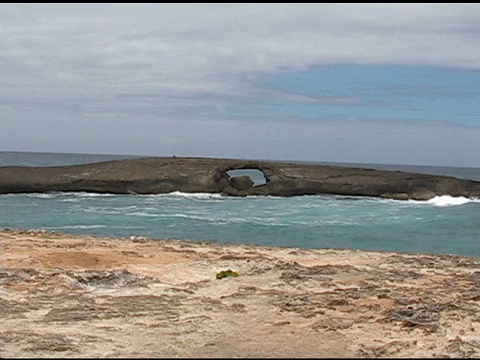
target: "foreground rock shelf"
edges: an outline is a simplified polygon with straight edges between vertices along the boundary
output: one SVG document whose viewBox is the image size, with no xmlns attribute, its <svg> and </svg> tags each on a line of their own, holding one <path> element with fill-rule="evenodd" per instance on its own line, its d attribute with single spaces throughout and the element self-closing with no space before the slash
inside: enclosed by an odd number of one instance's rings
<svg viewBox="0 0 480 360">
<path fill-rule="evenodd" d="M 124 194 L 157 194 L 175 191 L 219 193 L 232 196 L 263 195 L 286 196 L 324 194 L 383 197 L 387 198 L 424 200 L 443 195 L 473 197 L 480 197 L 480 182 L 450 177 L 403 172 L 319 165 L 306 165 L 293 163 L 203 158 L 139 158 L 71 166 L 45 167 L 0 167 L 0 194 L 30 192 L 79 191 Z M 255 187 L 250 179 L 241 176 L 229 178 L 227 171 L 240 169 L 259 169 L 264 175 L 266 183 Z"/>
<path fill-rule="evenodd" d="M 307 249 L 171 240 L 156 240 L 135 236 L 128 238 L 68 235 L 40 230 L 0 230 L 1 263 L 0 276 L 2 325 L 0 329 L 0 357 L 8 358 L 282 358 L 480 358 L 480 258 L 452 255 L 410 254 L 332 249 Z M 225 273 L 239 276 L 216 276 Z"/>
</svg>

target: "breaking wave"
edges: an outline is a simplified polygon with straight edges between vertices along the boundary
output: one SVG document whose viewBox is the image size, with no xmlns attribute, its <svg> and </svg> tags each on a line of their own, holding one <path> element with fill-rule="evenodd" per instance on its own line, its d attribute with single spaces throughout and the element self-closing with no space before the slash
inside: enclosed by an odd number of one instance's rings
<svg viewBox="0 0 480 360">
<path fill-rule="evenodd" d="M 164 196 L 168 196 L 184 198 L 201 199 L 221 199 L 224 197 L 220 194 L 214 193 L 189 193 L 177 191 L 176 191 L 166 194 L 161 194 Z"/>
<path fill-rule="evenodd" d="M 441 207 L 455 206 L 464 205 L 470 203 L 480 203 L 480 199 L 476 198 L 469 198 L 461 196 L 457 197 L 446 195 L 441 196 L 436 196 L 426 201 L 409 201 L 414 203 L 423 204 L 429 204 L 434 206 Z"/>
</svg>

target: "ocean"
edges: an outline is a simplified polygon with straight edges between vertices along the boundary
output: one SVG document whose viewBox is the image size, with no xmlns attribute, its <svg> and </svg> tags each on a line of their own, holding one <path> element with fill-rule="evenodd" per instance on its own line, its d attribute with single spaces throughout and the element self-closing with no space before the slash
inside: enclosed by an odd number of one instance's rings
<svg viewBox="0 0 480 360">
<path fill-rule="evenodd" d="M 120 195 L 87 193 L 83 192 L 67 193 L 58 192 L 45 194 L 12 194 L 0 195 L 0 228 L 21 229 L 43 229 L 75 234 L 91 234 L 120 237 L 143 236 L 156 239 L 164 238 L 225 243 L 237 243 L 305 248 L 333 248 L 432 254 L 453 254 L 480 257 L 480 199 L 444 196 L 425 201 L 401 201 L 375 198 L 326 195 L 297 196 L 288 198 L 269 196 L 232 197 L 202 193 L 191 194 L 178 192 L 159 195 Z M 59 166 L 131 158 L 137 156 L 119 155 L 69 154 L 9 152 L 0 152 L 0 166 Z M 325 163 L 318 164 L 350 166 L 444 175 L 480 181 L 480 168 L 474 168 L 365 164 Z"/>
</svg>

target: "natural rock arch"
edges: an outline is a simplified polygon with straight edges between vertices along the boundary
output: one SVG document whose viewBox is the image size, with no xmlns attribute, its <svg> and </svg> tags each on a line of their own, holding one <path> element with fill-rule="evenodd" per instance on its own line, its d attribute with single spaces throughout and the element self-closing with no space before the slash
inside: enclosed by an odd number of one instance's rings
<svg viewBox="0 0 480 360">
<path fill-rule="evenodd" d="M 266 175 L 261 169 L 257 168 L 237 168 L 226 171 L 231 186 L 240 190 L 244 190 L 253 187 L 264 185 L 269 181 Z M 251 181 L 251 186 L 246 187 L 249 182 L 248 179 Z M 235 185 L 239 184 L 240 188 Z"/>
</svg>

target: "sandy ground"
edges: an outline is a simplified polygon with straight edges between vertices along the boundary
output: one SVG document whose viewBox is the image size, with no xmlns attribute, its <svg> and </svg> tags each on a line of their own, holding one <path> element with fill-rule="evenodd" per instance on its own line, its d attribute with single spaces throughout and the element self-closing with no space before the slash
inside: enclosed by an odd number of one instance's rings
<svg viewBox="0 0 480 360">
<path fill-rule="evenodd" d="M 302 358 L 364 357 L 371 358 L 451 357 L 480 358 L 480 258 L 446 255 L 409 254 L 324 249 L 317 250 L 166 240 L 153 240 L 140 237 L 118 239 L 92 236 L 77 236 L 41 231 L 1 230 L 0 235 L 1 246 L 0 279 L 0 308 L 2 321 L 0 331 L 0 355 L 4 358 L 25 357 L 46 358 L 113 357 L 146 358 L 199 357 L 206 358 L 237 357 Z M 216 274 L 224 270 L 236 271 L 240 276 L 217 279 Z"/>
</svg>

